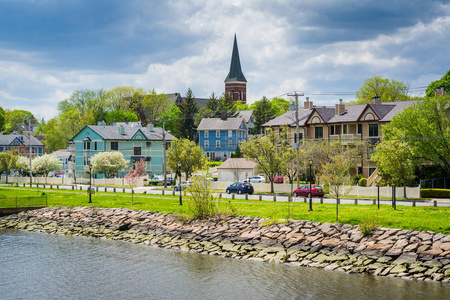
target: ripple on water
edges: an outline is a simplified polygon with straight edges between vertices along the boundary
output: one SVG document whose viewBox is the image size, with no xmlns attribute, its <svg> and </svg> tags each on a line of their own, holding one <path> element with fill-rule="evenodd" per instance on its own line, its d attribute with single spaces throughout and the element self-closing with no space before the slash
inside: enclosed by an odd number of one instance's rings
<svg viewBox="0 0 450 300">
<path fill-rule="evenodd" d="M 340 272 L 275 264 L 230 259 L 213 256 L 187 253 L 122 242 L 70 236 L 61 236 L 12 230 L 2 230 L 0 234 L 0 299 L 142 299 L 146 298 L 171 299 L 418 299 L 450 299 L 450 286 L 445 284 L 412 281 L 364 275 L 350 275 Z"/>
</svg>

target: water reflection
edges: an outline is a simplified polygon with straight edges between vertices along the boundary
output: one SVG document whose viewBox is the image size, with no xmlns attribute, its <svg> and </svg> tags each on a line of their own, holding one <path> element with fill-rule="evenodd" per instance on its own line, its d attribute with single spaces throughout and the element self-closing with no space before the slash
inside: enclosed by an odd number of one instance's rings
<svg viewBox="0 0 450 300">
<path fill-rule="evenodd" d="M 349 275 L 345 273 L 284 265 L 237 260 L 205 255 L 186 253 L 121 242 L 78 237 L 55 236 L 46 234 L 15 231 L 0 231 L 0 299 L 156 299 L 363 299 L 450 299 L 450 286 L 445 284 L 420 282 L 363 275 Z"/>
</svg>

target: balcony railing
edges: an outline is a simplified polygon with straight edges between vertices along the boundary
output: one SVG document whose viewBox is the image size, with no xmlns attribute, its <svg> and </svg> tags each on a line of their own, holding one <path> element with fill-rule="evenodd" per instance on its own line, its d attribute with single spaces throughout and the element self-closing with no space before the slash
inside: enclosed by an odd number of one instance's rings
<svg viewBox="0 0 450 300">
<path fill-rule="evenodd" d="M 333 141 L 340 141 L 343 143 L 350 143 L 361 140 L 361 134 L 342 134 L 340 135 L 330 135 L 330 140 Z"/>
</svg>

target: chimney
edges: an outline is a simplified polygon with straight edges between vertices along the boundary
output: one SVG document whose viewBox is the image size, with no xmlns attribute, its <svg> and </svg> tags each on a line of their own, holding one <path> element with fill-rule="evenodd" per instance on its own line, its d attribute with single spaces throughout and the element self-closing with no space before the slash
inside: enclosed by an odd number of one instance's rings
<svg viewBox="0 0 450 300">
<path fill-rule="evenodd" d="M 151 122 L 147 124 L 147 128 L 149 131 L 153 131 L 153 125 Z"/>
<path fill-rule="evenodd" d="M 126 125 L 127 123 L 128 125 L 128 117 L 125 117 L 125 121 L 124 119 Z"/>
<path fill-rule="evenodd" d="M 372 104 L 381 104 L 381 99 L 378 97 L 373 97 L 372 102 Z"/>
<path fill-rule="evenodd" d="M 227 120 L 227 116 L 226 112 L 221 112 L 221 117 L 220 115 L 221 120 Z"/>
<path fill-rule="evenodd" d="M 343 113 L 344 111 L 345 113 L 345 103 L 344 105 L 342 99 L 339 99 L 339 104 L 336 104 L 335 113 L 335 115 L 339 115 Z"/>
<path fill-rule="evenodd" d="M 446 91 L 445 91 L 444 87 L 439 87 L 441 88 L 438 88 L 435 94 L 437 96 L 444 96 L 446 95 Z"/>
<path fill-rule="evenodd" d="M 313 102 L 311 101 L 309 101 L 309 97 L 306 97 L 306 102 L 304 102 L 304 109 L 312 109 L 313 107 Z"/>
</svg>

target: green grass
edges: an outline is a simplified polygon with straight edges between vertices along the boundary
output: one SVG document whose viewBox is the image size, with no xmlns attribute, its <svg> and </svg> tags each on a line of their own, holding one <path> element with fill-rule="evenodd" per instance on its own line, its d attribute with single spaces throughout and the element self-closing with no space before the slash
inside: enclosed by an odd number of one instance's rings
<svg viewBox="0 0 450 300">
<path fill-rule="evenodd" d="M 140 210 L 157 211 L 164 213 L 189 214 L 188 207 L 189 197 L 183 196 L 183 206 L 179 206 L 179 195 L 134 195 L 133 205 L 131 202 L 131 194 L 127 193 L 98 192 L 92 196 L 92 204 L 88 203 L 88 194 L 84 191 L 69 191 L 50 189 L 43 189 L 15 187 L 1 187 L 0 192 L 0 207 L 4 206 L 5 202 L 2 198 L 28 197 L 35 197 L 44 191 L 48 202 L 48 206 L 91 206 L 108 208 L 113 207 L 121 207 Z M 380 226 L 416 230 L 429 230 L 450 234 L 450 207 L 420 207 L 398 206 L 396 211 L 391 206 L 383 205 L 378 210 L 376 205 L 362 205 L 340 204 L 339 209 L 339 222 L 354 225 L 359 224 L 364 218 L 377 216 Z M 308 211 L 309 204 L 301 202 L 290 203 L 266 201 L 221 199 L 220 206 L 224 210 L 229 202 L 236 208 L 237 214 L 257 217 L 270 218 L 277 221 L 287 218 L 289 207 L 291 211 L 290 219 L 309 220 L 320 222 L 336 222 L 336 205 L 313 203 L 313 212 Z"/>
</svg>

